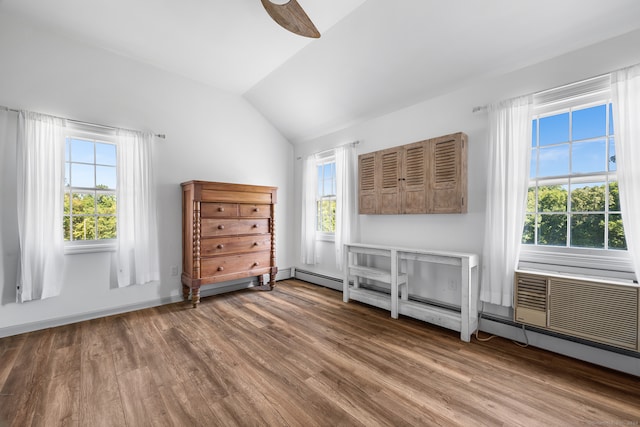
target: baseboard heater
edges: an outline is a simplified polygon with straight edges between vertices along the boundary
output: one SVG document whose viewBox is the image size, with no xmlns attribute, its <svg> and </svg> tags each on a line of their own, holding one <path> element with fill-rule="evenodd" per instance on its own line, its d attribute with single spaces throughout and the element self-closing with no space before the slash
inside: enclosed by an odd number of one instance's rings
<svg viewBox="0 0 640 427">
<path fill-rule="evenodd" d="M 640 289 L 637 284 L 590 279 L 520 270 L 516 272 L 515 281 L 514 322 L 532 326 L 553 332 L 627 350 L 640 351 L 640 319 L 639 315 L 640 297 Z"/>
<path fill-rule="evenodd" d="M 301 280 L 307 281 L 315 284 L 328 287 L 337 290 L 342 290 L 343 283 L 342 279 L 306 270 L 296 268 L 292 276 Z"/>
</svg>

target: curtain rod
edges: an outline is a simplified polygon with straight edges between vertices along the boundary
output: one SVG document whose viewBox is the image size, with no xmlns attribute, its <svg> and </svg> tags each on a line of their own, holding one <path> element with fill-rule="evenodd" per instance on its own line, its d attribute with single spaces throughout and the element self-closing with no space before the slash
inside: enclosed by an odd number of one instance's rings
<svg viewBox="0 0 640 427">
<path fill-rule="evenodd" d="M 341 144 L 329 149 L 324 150 L 309 154 L 310 155 L 315 155 L 315 156 L 327 153 L 337 148 L 350 145 L 355 146 L 360 144 L 360 140 L 358 140 L 347 143 Z M 301 156 L 296 158 L 296 160 L 301 160 L 302 158 Z"/>
<path fill-rule="evenodd" d="M 625 67 L 624 67 L 602 74 L 595 76 L 590 77 L 574 82 L 563 85 L 557 86 L 560 87 L 567 86 L 576 83 L 593 79 L 599 78 L 608 75 L 640 65 L 640 63 Z M 488 105 L 484 105 L 482 106 L 476 106 L 472 108 L 472 114 L 480 111 L 485 111 L 488 109 Z M 555 89 L 556 88 L 550 88 L 527 94 L 521 96 L 534 96 L 540 93 Z"/>
<path fill-rule="evenodd" d="M 123 130 L 132 132 L 136 132 L 136 131 L 128 129 L 111 126 L 82 121 L 78 120 L 60 117 L 52 116 L 56 118 L 65 120 L 76 124 L 85 125 L 96 127 L 99 127 L 107 129 L 118 130 Z M 0 108 L 6 111 L 19 113 L 21 110 L 4 106 L 0 106 Z M 154 134 L 154 136 L 162 139 L 166 139 L 166 134 Z"/>
</svg>

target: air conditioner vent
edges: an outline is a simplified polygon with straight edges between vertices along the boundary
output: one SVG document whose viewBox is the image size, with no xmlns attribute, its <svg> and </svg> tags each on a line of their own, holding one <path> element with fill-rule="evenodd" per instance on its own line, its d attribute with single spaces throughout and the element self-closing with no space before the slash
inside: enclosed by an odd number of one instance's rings
<svg viewBox="0 0 640 427">
<path fill-rule="evenodd" d="M 550 283 L 549 320 L 550 329 L 575 336 L 603 343 L 636 350 L 638 346 L 638 289 L 634 287 L 613 285 L 605 283 L 584 282 L 568 279 L 553 278 Z"/>
<path fill-rule="evenodd" d="M 516 273 L 515 316 L 516 321 L 542 327 L 546 327 L 547 311 L 547 289 L 548 281 L 546 277 L 534 274 Z"/>
<path fill-rule="evenodd" d="M 547 309 L 547 281 L 545 277 L 528 275 L 520 275 L 518 278 L 518 285 L 517 300 L 518 306 L 524 307 L 537 310 L 546 311 Z"/>
</svg>

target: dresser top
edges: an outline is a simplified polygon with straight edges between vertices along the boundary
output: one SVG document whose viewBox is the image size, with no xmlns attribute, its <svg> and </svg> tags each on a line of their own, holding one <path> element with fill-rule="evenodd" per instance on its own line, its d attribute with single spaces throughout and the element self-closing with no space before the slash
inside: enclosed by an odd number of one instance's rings
<svg viewBox="0 0 640 427">
<path fill-rule="evenodd" d="M 192 189 L 194 198 L 198 200 L 209 201 L 219 201 L 221 202 L 230 201 L 262 203 L 276 203 L 276 199 L 277 187 L 229 183 L 193 180 L 181 183 L 183 191 Z"/>
</svg>

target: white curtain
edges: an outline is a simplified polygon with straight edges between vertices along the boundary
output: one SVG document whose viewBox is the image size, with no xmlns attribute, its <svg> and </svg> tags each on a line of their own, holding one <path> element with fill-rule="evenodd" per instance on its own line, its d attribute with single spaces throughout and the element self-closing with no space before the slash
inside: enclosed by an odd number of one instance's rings
<svg viewBox="0 0 640 427">
<path fill-rule="evenodd" d="M 349 144 L 335 149 L 336 168 L 336 219 L 335 240 L 336 266 L 342 271 L 343 257 L 343 244 L 350 243 L 357 239 L 357 226 L 356 222 L 358 217 L 356 211 L 357 190 L 356 186 L 357 174 L 357 161 L 354 144 Z"/>
<path fill-rule="evenodd" d="M 62 215 L 63 215 L 64 157 L 65 144 L 64 135 L 65 120 L 32 112 L 21 111 L 18 116 L 17 163 L 17 197 L 18 229 L 20 245 L 20 256 L 17 289 L 17 302 L 48 298 L 59 295 L 61 290 L 64 262 Z"/>
<path fill-rule="evenodd" d="M 529 96 L 505 101 L 489 107 L 489 159 L 486 167 L 488 172 L 484 247 L 483 252 L 481 291 L 481 301 L 508 307 L 512 307 L 514 273 L 518 262 L 525 216 L 530 164 L 531 104 Z"/>
<path fill-rule="evenodd" d="M 150 282 L 160 279 L 156 200 L 153 167 L 153 135 L 146 133 L 118 130 L 117 163 L 117 205 L 118 209 L 117 218 L 117 278 L 119 287 Z"/>
<path fill-rule="evenodd" d="M 304 264 L 317 264 L 316 241 L 316 214 L 317 174 L 317 163 L 315 155 L 310 155 L 305 160 L 303 166 L 302 195 L 301 236 L 301 262 Z"/>
<path fill-rule="evenodd" d="M 625 234 L 628 249 L 636 275 L 636 279 L 640 279 L 640 64 L 632 67 L 618 71 L 612 74 L 612 99 L 616 158 L 620 200 Z"/>
</svg>

